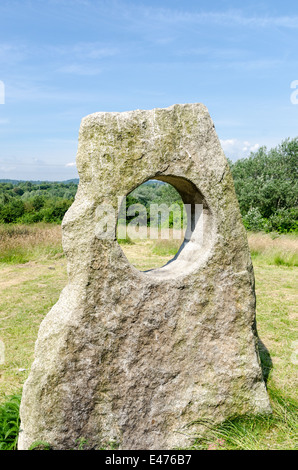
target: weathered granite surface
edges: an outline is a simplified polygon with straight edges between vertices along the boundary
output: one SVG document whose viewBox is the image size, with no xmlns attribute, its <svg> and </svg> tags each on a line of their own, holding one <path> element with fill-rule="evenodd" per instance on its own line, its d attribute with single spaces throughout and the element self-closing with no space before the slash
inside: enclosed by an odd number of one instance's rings
<svg viewBox="0 0 298 470">
<path fill-rule="evenodd" d="M 139 110 L 121 113 L 96 113 L 82 119 L 77 160 L 80 182 L 76 199 L 63 220 L 63 246 L 67 257 L 69 281 L 60 298 L 41 324 L 36 345 L 34 363 L 23 390 L 19 449 L 26 449 L 35 441 L 47 441 L 56 449 L 76 448 L 81 437 L 87 440 L 86 448 L 101 448 L 116 440 L 121 449 L 165 449 L 188 446 L 197 432 L 203 430 L 198 420 L 211 419 L 214 424 L 237 413 L 268 413 L 270 408 L 259 361 L 255 317 L 254 275 L 245 232 L 242 222 L 229 168 L 207 109 L 203 104 L 183 104 L 149 111 Z M 97 235 L 99 205 L 105 203 L 118 210 L 118 197 L 125 195 L 151 177 L 169 182 L 178 189 L 185 203 L 198 203 L 204 206 L 204 225 L 203 242 L 199 244 L 195 226 L 188 229 L 190 241 L 186 240 L 176 259 L 165 267 L 145 273 L 137 271 L 128 261 L 117 242 L 115 228 L 110 239 L 102 239 Z"/>
</svg>

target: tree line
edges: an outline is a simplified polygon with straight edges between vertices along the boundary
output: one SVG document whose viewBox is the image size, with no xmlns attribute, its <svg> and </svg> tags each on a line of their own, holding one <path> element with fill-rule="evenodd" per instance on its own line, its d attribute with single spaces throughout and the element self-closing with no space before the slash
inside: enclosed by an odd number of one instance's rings
<svg viewBox="0 0 298 470">
<path fill-rule="evenodd" d="M 256 152 L 251 153 L 249 157 L 240 159 L 235 162 L 229 161 L 241 212 L 245 227 L 250 230 L 276 231 L 282 233 L 298 231 L 298 137 L 293 139 L 287 139 L 275 148 L 268 150 L 264 146 Z M 46 222 L 61 223 L 63 216 L 74 200 L 77 189 L 77 181 L 59 182 L 26 182 L 22 181 L 14 182 L 0 182 L 0 223 L 27 223 Z M 129 207 L 139 203 L 146 207 L 148 215 L 150 204 L 159 204 L 175 205 L 175 211 L 170 214 L 170 227 L 178 220 L 183 220 L 183 205 L 180 196 L 172 186 L 160 182 L 152 181 L 141 185 L 126 198 L 126 206 L 121 208 L 119 218 L 129 223 L 136 214 L 129 215 Z"/>
<path fill-rule="evenodd" d="M 78 185 L 74 182 L 61 183 L 57 182 L 39 182 L 35 183 L 31 182 L 0 182 L 0 223 L 20 223 L 27 224 L 41 222 L 61 223 L 63 216 L 74 200 Z"/>
</svg>

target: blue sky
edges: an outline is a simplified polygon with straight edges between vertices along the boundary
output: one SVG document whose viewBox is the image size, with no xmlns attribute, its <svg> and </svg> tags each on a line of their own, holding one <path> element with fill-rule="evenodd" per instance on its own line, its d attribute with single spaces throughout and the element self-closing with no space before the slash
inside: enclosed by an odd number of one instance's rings
<svg viewBox="0 0 298 470">
<path fill-rule="evenodd" d="M 298 15 L 296 1 L 211 1 L 173 0 L 160 1 L 45 0 L 0 0 L 0 81 L 5 87 L 5 103 L 0 105 L 0 178 L 24 179 L 61 180 L 77 177 L 75 160 L 80 122 L 85 115 L 99 111 L 122 111 L 170 106 L 175 103 L 203 102 L 209 110 L 226 155 L 234 160 L 244 156 L 264 145 L 269 148 L 278 144 L 285 138 L 297 137 L 298 105 L 291 103 L 291 83 L 298 78 Z"/>
</svg>

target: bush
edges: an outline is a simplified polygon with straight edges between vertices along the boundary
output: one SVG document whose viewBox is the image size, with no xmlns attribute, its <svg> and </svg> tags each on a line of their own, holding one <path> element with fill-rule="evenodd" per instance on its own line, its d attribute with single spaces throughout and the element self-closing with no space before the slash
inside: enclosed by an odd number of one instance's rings
<svg viewBox="0 0 298 470">
<path fill-rule="evenodd" d="M 31 224 L 41 222 L 43 221 L 43 213 L 41 212 L 28 212 L 30 213 L 25 213 L 22 217 L 17 220 L 17 223 L 24 224 Z"/>
<path fill-rule="evenodd" d="M 271 215 L 268 221 L 268 227 L 267 231 L 277 231 L 278 233 L 282 233 L 293 232 L 298 231 L 298 208 L 285 209 L 284 208 L 278 209 L 275 213 Z"/>
<path fill-rule="evenodd" d="M 0 406 L 0 450 L 17 450 L 17 444 L 20 424 L 19 411 L 21 396 L 19 395 L 14 395 L 9 397 L 7 402 Z"/>
<path fill-rule="evenodd" d="M 56 201 L 51 201 L 51 206 L 44 207 L 40 212 L 42 216 L 42 221 L 47 222 L 61 222 L 66 212 L 72 203 L 72 201 L 68 200 L 58 200 Z"/>
<path fill-rule="evenodd" d="M 248 211 L 248 212 L 243 218 L 243 222 L 246 229 L 253 231 L 261 231 L 265 228 L 267 221 L 268 220 L 263 218 L 258 208 L 253 208 Z"/>
<path fill-rule="evenodd" d="M 298 165 L 298 137 L 291 140 L 287 139 L 280 145 L 268 151 L 265 147 L 260 148 L 257 152 L 253 153 L 247 158 L 238 159 L 235 163 L 230 162 L 231 170 L 242 216 L 243 216 L 245 227 L 251 230 L 259 230 L 270 231 L 274 230 L 281 233 L 297 231 L 298 177 L 297 171 Z"/>
<path fill-rule="evenodd" d="M 0 208 L 0 222 L 5 223 L 12 223 L 14 222 L 24 214 L 24 203 L 20 200 L 15 199 L 17 200 L 11 200 L 5 205 L 1 205 Z"/>
</svg>

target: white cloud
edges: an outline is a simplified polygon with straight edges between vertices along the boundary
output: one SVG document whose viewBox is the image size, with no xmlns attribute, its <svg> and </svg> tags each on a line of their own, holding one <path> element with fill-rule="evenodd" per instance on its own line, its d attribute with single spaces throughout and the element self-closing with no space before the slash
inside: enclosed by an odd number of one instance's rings
<svg viewBox="0 0 298 470">
<path fill-rule="evenodd" d="M 91 14 L 95 17 L 111 18 L 115 18 L 123 21 L 124 27 L 127 28 L 128 22 L 132 27 L 145 26 L 155 27 L 164 24 L 176 25 L 185 24 L 210 24 L 225 25 L 229 27 L 233 25 L 259 27 L 261 28 L 274 26 L 298 29 L 298 15 L 272 15 L 269 8 L 267 9 L 268 13 L 249 15 L 244 12 L 241 8 L 228 8 L 223 11 L 201 11 L 192 11 L 184 7 L 177 9 L 150 5 L 150 2 L 133 2 L 126 0 L 103 1 L 87 0 L 59 0 L 47 0 L 51 3 L 60 8 L 65 7 L 70 10 L 75 19 L 85 19 L 87 15 Z M 76 13 L 76 9 L 73 4 L 85 7 L 78 9 L 79 13 Z M 187 1 L 183 3 L 187 6 Z"/>
<path fill-rule="evenodd" d="M 87 76 L 91 76 L 98 75 L 102 73 L 102 69 L 98 67 L 93 67 L 87 64 L 70 64 L 62 67 L 57 70 L 62 73 L 78 75 Z"/>
<path fill-rule="evenodd" d="M 229 151 L 229 150 L 234 148 L 237 141 L 234 139 L 227 139 L 225 140 L 220 140 L 222 147 L 224 151 Z"/>
<path fill-rule="evenodd" d="M 104 59 L 112 57 L 119 54 L 119 49 L 115 47 L 96 42 L 92 43 L 87 42 L 85 43 L 79 43 L 69 46 L 61 45 L 48 47 L 49 52 L 55 59 L 59 58 L 59 63 L 62 59 L 63 61 L 60 66 L 57 67 L 57 71 L 62 73 L 85 76 L 94 76 L 102 73 L 102 68 L 98 65 L 104 62 Z M 72 57 L 72 62 L 67 61 Z"/>
<path fill-rule="evenodd" d="M 251 152 L 255 152 L 260 148 L 260 144 L 256 143 L 252 143 L 248 141 L 243 141 L 236 139 L 228 139 L 224 140 L 220 140 L 221 144 L 222 147 L 227 157 L 232 159 L 233 160 L 234 160 L 248 156 Z"/>
<path fill-rule="evenodd" d="M 107 57 L 111 57 L 116 55 L 120 52 L 117 48 L 113 47 L 102 47 L 100 44 L 96 43 L 83 43 L 76 45 L 74 48 L 74 52 L 83 58 L 98 59 L 102 59 Z"/>
<path fill-rule="evenodd" d="M 257 142 L 256 144 L 250 147 L 250 151 L 253 152 L 257 151 L 260 147 L 260 146 Z"/>
<path fill-rule="evenodd" d="M 69 167 L 75 167 L 76 165 L 76 163 L 75 162 L 72 162 L 68 163 L 64 166 Z"/>
<path fill-rule="evenodd" d="M 0 60 L 2 64 L 5 62 L 7 66 L 7 64 L 15 63 L 23 60 L 27 57 L 29 52 L 27 47 L 26 45 L 10 43 L 0 43 Z"/>
<path fill-rule="evenodd" d="M 120 52 L 118 47 L 107 45 L 103 43 L 95 42 L 83 42 L 70 45 L 66 45 L 62 44 L 54 46 L 47 46 L 47 51 L 55 57 L 60 56 L 74 57 L 78 59 L 92 59 L 97 60 L 115 56 Z"/>
<path fill-rule="evenodd" d="M 10 172 L 16 170 L 16 166 L 10 166 L 4 165 L 0 165 L 0 171 L 7 173 L 5 172 Z"/>
<path fill-rule="evenodd" d="M 298 29 L 298 16 L 250 16 L 246 15 L 240 10 L 230 10 L 222 12 L 205 12 L 197 13 L 179 10 L 160 8 L 142 8 L 141 6 L 140 11 L 149 20 L 150 18 L 160 22 L 176 24 L 189 24 L 187 23 L 207 24 L 211 23 L 230 27 L 233 25 L 264 28 L 265 27 L 281 27 L 293 29 Z"/>
</svg>

